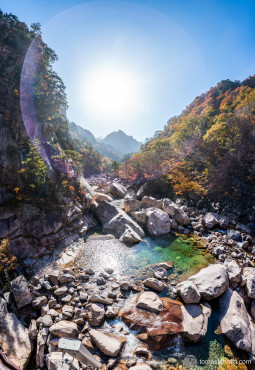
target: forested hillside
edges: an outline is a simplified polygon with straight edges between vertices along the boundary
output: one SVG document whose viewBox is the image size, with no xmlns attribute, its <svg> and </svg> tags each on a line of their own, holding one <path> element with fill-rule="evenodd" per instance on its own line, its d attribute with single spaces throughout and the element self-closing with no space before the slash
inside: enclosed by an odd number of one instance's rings
<svg viewBox="0 0 255 370">
<path fill-rule="evenodd" d="M 251 197 L 254 192 L 255 178 L 255 76 L 248 78 L 242 82 L 226 80 L 222 81 L 215 87 L 198 97 L 177 117 L 171 118 L 163 131 L 158 133 L 142 147 L 141 152 L 132 156 L 123 167 L 120 175 L 124 178 L 134 181 L 141 181 L 166 174 L 170 184 L 177 195 L 183 195 L 191 197 L 198 195 L 208 195 L 218 199 L 229 197 L 240 199 L 242 197 Z"/>
</svg>

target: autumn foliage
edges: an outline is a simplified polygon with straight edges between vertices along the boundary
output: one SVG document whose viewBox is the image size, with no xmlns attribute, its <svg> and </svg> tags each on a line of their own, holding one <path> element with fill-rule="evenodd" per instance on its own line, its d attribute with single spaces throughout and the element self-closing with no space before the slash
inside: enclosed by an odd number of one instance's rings
<svg viewBox="0 0 255 370">
<path fill-rule="evenodd" d="M 209 195 L 242 197 L 254 191 L 255 181 L 255 75 L 241 82 L 226 80 L 221 82 L 215 87 L 198 97 L 177 117 L 171 118 L 163 131 L 158 133 L 143 146 L 141 152 L 134 155 L 123 165 L 120 171 L 120 177 L 133 181 L 140 181 L 157 177 L 167 173 L 170 181 L 177 195 Z"/>
</svg>

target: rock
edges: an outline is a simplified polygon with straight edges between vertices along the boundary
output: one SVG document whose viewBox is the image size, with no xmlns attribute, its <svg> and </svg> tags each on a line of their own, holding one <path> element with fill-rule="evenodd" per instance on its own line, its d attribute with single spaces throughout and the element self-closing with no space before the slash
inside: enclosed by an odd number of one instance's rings
<svg viewBox="0 0 255 370">
<path fill-rule="evenodd" d="M 229 277 L 230 284 L 231 283 L 236 282 L 240 282 L 241 280 L 241 270 L 237 263 L 234 259 L 228 258 L 227 257 L 224 263 L 225 268 L 226 267 Z"/>
<path fill-rule="evenodd" d="M 27 283 L 27 281 L 23 275 L 20 275 L 12 281 L 11 282 L 12 291 L 14 296 L 14 298 L 18 308 L 20 308 L 29 304 L 32 302 L 32 297 L 29 289 Z"/>
<path fill-rule="evenodd" d="M 220 264 L 214 264 L 202 269 L 196 274 L 188 278 L 188 280 L 193 282 L 197 287 L 200 294 L 203 299 L 208 300 L 218 297 L 222 294 L 228 289 L 229 285 L 229 280 L 227 271 L 226 267 Z"/>
<path fill-rule="evenodd" d="M 88 297 L 87 293 L 86 293 L 82 291 L 80 291 L 79 294 L 81 302 L 83 302 L 87 301 Z"/>
<path fill-rule="evenodd" d="M 117 317 L 119 312 L 118 308 L 113 306 L 108 306 L 106 311 L 105 315 L 107 319 L 113 319 Z"/>
<path fill-rule="evenodd" d="M 240 242 L 238 241 L 242 241 L 241 233 L 239 231 L 231 229 L 232 230 L 228 230 L 227 232 L 229 237 L 234 240 Z"/>
<path fill-rule="evenodd" d="M 162 292 L 166 287 L 166 285 L 162 282 L 154 278 L 147 278 L 147 279 L 143 281 L 143 283 L 146 287 L 151 288 L 159 292 Z"/>
<path fill-rule="evenodd" d="M 147 216 L 146 216 L 145 212 L 141 211 L 137 211 L 135 212 L 131 212 L 131 216 L 136 219 L 139 223 L 144 224 L 146 224 L 147 220 Z"/>
<path fill-rule="evenodd" d="M 137 365 L 130 367 L 129 366 L 129 370 L 152 370 L 152 368 L 149 364 L 145 363 L 138 363 Z"/>
<path fill-rule="evenodd" d="M 70 354 L 66 353 L 64 354 L 64 358 L 61 352 L 52 352 L 46 355 L 46 365 L 48 370 L 70 370 L 71 368 L 69 364 L 69 361 L 72 365 L 72 369 L 80 369 L 78 361 L 75 358 L 73 361 L 73 357 Z"/>
<path fill-rule="evenodd" d="M 110 187 L 110 192 L 113 196 L 117 198 L 122 198 L 120 199 L 124 198 L 127 193 L 127 189 L 122 185 L 118 183 L 112 183 Z"/>
<path fill-rule="evenodd" d="M 157 208 L 161 209 L 162 205 L 162 200 L 158 200 L 152 197 L 144 196 L 141 203 L 141 207 L 144 208 Z"/>
<path fill-rule="evenodd" d="M 103 193 L 95 192 L 93 198 L 92 196 L 92 200 L 93 204 L 95 202 L 101 203 L 100 202 L 104 200 L 110 202 L 114 201 L 112 197 L 108 195 Z"/>
<path fill-rule="evenodd" d="M 109 298 L 97 295 L 94 295 L 89 298 L 89 302 L 100 303 L 104 304 L 105 305 L 111 305 L 113 302 L 113 300 Z"/>
<path fill-rule="evenodd" d="M 192 281 L 187 280 L 177 284 L 176 288 L 177 290 L 177 294 L 182 298 L 184 302 L 190 304 L 194 303 L 198 303 L 200 301 L 201 297 L 197 287 Z"/>
<path fill-rule="evenodd" d="M 4 318 L 5 314 L 6 316 L 8 312 L 7 306 L 7 302 L 4 299 L 0 297 L 0 319 L 2 315 Z"/>
<path fill-rule="evenodd" d="M 167 213 L 159 209 L 156 209 L 151 212 L 150 213 L 147 222 L 146 227 L 148 231 L 151 235 L 158 236 L 162 235 L 167 234 L 171 231 L 170 224 L 170 219 Z"/>
<path fill-rule="evenodd" d="M 43 327 L 40 326 L 37 336 L 36 356 L 36 364 L 38 367 L 43 368 L 44 366 L 44 357 L 46 344 L 49 332 L 49 328 Z"/>
<path fill-rule="evenodd" d="M 70 282 L 75 280 L 75 276 L 69 273 L 64 273 L 66 274 L 60 274 L 58 278 L 59 282 L 62 284 L 66 284 Z"/>
<path fill-rule="evenodd" d="M 104 331 L 102 331 L 93 329 L 89 331 L 89 333 L 90 337 L 95 344 L 99 349 L 101 352 L 110 357 L 117 357 L 122 347 L 126 341 L 126 338 Z"/>
<path fill-rule="evenodd" d="M 167 276 L 167 271 L 166 269 L 162 267 L 158 267 L 153 273 L 155 278 L 157 279 L 166 280 L 168 275 Z"/>
<path fill-rule="evenodd" d="M 51 271 L 48 275 L 49 280 L 54 286 L 58 284 L 58 279 L 59 271 Z"/>
<path fill-rule="evenodd" d="M 54 309 L 49 309 L 48 313 L 47 314 L 54 318 L 58 317 L 59 315 L 59 313 Z"/>
<path fill-rule="evenodd" d="M 147 347 L 144 345 L 140 345 L 136 347 L 134 353 L 137 356 L 147 356 L 149 355 L 149 351 Z"/>
<path fill-rule="evenodd" d="M 73 314 L 73 308 L 72 306 L 64 305 L 62 308 L 62 314 L 68 318 L 72 318 Z"/>
<path fill-rule="evenodd" d="M 139 308 L 141 308 L 151 312 L 159 313 L 163 308 L 163 305 L 159 297 L 153 292 L 143 292 L 137 297 L 137 301 L 136 306 Z"/>
<path fill-rule="evenodd" d="M 253 300 L 251 304 L 251 315 L 254 321 L 255 319 L 255 300 Z"/>
<path fill-rule="evenodd" d="M 190 220 L 187 214 L 176 204 L 169 199 L 165 198 L 163 201 L 162 206 L 162 210 L 166 212 L 169 216 L 175 220 L 176 220 L 179 225 L 188 225 L 190 221 Z"/>
<path fill-rule="evenodd" d="M 122 282 L 120 285 L 120 289 L 123 291 L 127 292 L 131 289 L 131 285 L 127 282 Z"/>
<path fill-rule="evenodd" d="M 205 226 L 207 229 L 211 229 L 217 225 L 219 225 L 221 220 L 221 216 L 219 214 L 211 212 L 207 213 L 206 214 L 204 217 L 204 222 Z"/>
<path fill-rule="evenodd" d="M 78 335 L 78 329 L 76 324 L 72 322 L 64 320 L 61 320 L 50 327 L 50 332 L 54 335 L 61 338 L 61 337 L 74 338 Z"/>
<path fill-rule="evenodd" d="M 125 199 L 124 202 L 124 208 L 125 212 L 129 213 L 137 211 L 141 206 L 141 202 L 139 200 L 133 199 Z"/>
<path fill-rule="evenodd" d="M 6 313 L 4 316 L 0 315 L 0 345 L 3 349 L 7 355 L 10 360 L 16 365 L 22 369 L 25 369 L 29 361 L 32 349 L 28 331 L 24 326 L 17 318 L 15 314 L 11 313 Z M 3 312 L 6 312 L 5 307 Z M 4 307 L 4 305 L 0 306 Z"/>
<path fill-rule="evenodd" d="M 68 290 L 69 289 L 65 286 L 63 286 L 59 288 L 54 291 L 54 295 L 59 296 L 64 295 Z"/>
<path fill-rule="evenodd" d="M 253 267 L 245 267 L 243 270 L 243 280 L 246 281 L 245 286 L 247 294 L 250 298 L 255 299 L 255 268 Z"/>
<path fill-rule="evenodd" d="M 36 309 L 37 309 L 41 308 L 44 304 L 47 304 L 48 300 L 45 296 L 38 296 L 40 297 L 36 297 L 32 302 L 32 306 Z"/>
<path fill-rule="evenodd" d="M 253 343 L 255 339 L 252 328 L 253 325 L 246 310 L 246 308 L 243 300 L 237 291 L 233 291 L 229 289 L 219 298 L 220 308 L 220 323 L 221 331 L 233 344 L 237 348 L 243 350 L 247 352 L 251 352 L 253 348 Z M 254 356 L 255 354 L 255 347 L 254 349 Z"/>
<path fill-rule="evenodd" d="M 163 261 L 165 262 L 160 262 L 158 265 L 158 267 L 162 267 L 167 270 L 171 270 L 169 269 L 173 268 L 174 264 L 172 261 Z"/>
<path fill-rule="evenodd" d="M 144 232 L 138 224 L 134 221 L 123 211 L 117 207 L 103 200 L 96 209 L 96 215 L 100 220 L 103 226 L 103 231 L 107 233 L 113 234 L 113 235 L 121 240 L 129 242 L 136 242 L 141 241 L 141 237 L 144 237 Z"/>
<path fill-rule="evenodd" d="M 72 296 L 68 294 L 64 296 L 61 296 L 60 301 L 61 299 L 61 302 L 65 304 L 66 303 L 68 303 L 72 300 Z"/>
<path fill-rule="evenodd" d="M 43 325 L 43 326 L 47 327 L 51 327 L 49 326 L 53 325 L 52 317 L 48 314 L 45 315 L 41 317 L 41 321 Z"/>
<path fill-rule="evenodd" d="M 181 307 L 184 319 L 183 320 L 183 333 L 182 335 L 185 340 L 193 342 L 197 342 L 201 340 L 205 335 L 207 331 L 208 321 L 209 316 L 210 318 L 211 312 L 211 306 L 207 303 L 198 305 L 194 304 L 186 304 Z"/>
<path fill-rule="evenodd" d="M 91 303 L 86 306 L 87 311 L 87 318 L 90 325 L 95 327 L 100 326 L 104 323 L 104 318 L 105 314 L 104 305 L 99 303 Z"/>
<path fill-rule="evenodd" d="M 125 199 L 137 199 L 137 197 L 135 191 L 131 189 L 128 189 L 128 190 L 124 198 Z"/>
</svg>

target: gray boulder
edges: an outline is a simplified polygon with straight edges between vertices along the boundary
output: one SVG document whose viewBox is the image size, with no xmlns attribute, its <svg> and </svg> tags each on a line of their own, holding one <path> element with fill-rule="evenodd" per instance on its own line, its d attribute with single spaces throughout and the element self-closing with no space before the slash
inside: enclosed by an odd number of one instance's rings
<svg viewBox="0 0 255 370">
<path fill-rule="evenodd" d="M 123 211 L 117 207 L 103 200 L 96 209 L 96 215 L 100 220 L 103 226 L 103 231 L 106 233 L 112 234 L 119 239 L 124 242 L 139 242 L 144 235 L 144 232 L 140 226 Z"/>
<path fill-rule="evenodd" d="M 241 280 L 241 269 L 235 260 L 231 258 L 226 258 L 226 259 L 224 262 L 224 266 L 226 267 L 229 277 L 230 284 L 231 283 L 236 282 L 240 282 Z"/>
<path fill-rule="evenodd" d="M 249 353 L 253 352 L 253 347 L 254 351 L 253 355 L 255 355 L 255 348 L 254 348 L 255 342 L 254 329 L 253 324 L 248 314 L 243 300 L 237 291 L 233 291 L 229 289 L 219 298 L 220 308 L 220 325 L 222 333 L 231 341 L 236 348 L 243 350 Z"/>
<path fill-rule="evenodd" d="M 122 185 L 118 183 L 112 183 L 110 187 L 110 193 L 114 196 L 112 197 L 120 198 L 124 198 L 127 193 L 127 189 Z"/>
<path fill-rule="evenodd" d="M 75 358 L 73 361 L 73 357 L 70 354 L 66 353 L 64 354 L 64 358 L 61 352 L 52 352 L 46 355 L 46 365 L 48 370 L 70 370 L 71 368 L 69 364 L 70 362 L 73 366 L 71 367 L 74 369 L 80 369 L 79 364 L 77 360 Z"/>
<path fill-rule="evenodd" d="M 167 234 L 169 233 L 171 229 L 170 224 L 170 219 L 167 213 L 159 209 L 155 209 L 150 212 L 147 222 L 146 227 L 148 231 L 151 235 L 158 236 L 162 235 Z"/>
<path fill-rule="evenodd" d="M 131 216 L 137 220 L 135 221 L 137 221 L 142 224 L 144 224 L 142 225 L 146 224 L 147 220 L 147 217 L 145 212 L 141 211 L 137 211 L 135 212 L 131 212 Z"/>
<path fill-rule="evenodd" d="M 232 230 L 228 230 L 227 232 L 229 237 L 234 240 L 239 242 L 242 241 L 242 237 L 240 232 L 236 230 L 230 229 Z"/>
<path fill-rule="evenodd" d="M 162 205 L 162 200 L 158 200 L 150 196 L 151 197 L 145 196 L 144 196 L 141 202 L 141 207 L 144 208 L 157 208 L 161 209 Z"/>
<path fill-rule="evenodd" d="M 112 357 L 117 357 L 122 347 L 126 341 L 126 338 L 104 331 L 92 329 L 89 332 L 90 337 L 102 353 L 103 353 L 107 356 Z"/>
<path fill-rule="evenodd" d="M 206 214 L 204 217 L 204 222 L 205 226 L 207 229 L 211 229 L 217 225 L 219 225 L 221 220 L 221 216 L 219 214 L 211 212 L 207 213 Z"/>
<path fill-rule="evenodd" d="M 104 305 L 100 303 L 91 303 L 86 306 L 88 323 L 92 326 L 97 327 L 97 326 L 101 326 L 104 322 L 105 312 Z"/>
<path fill-rule="evenodd" d="M 228 289 L 229 285 L 229 280 L 227 271 L 226 267 L 220 264 L 214 264 L 202 269 L 196 274 L 188 278 L 188 280 L 193 282 L 197 287 L 200 294 L 203 299 L 208 300 L 218 297 L 222 294 Z"/>
<path fill-rule="evenodd" d="M 194 303 L 198 303 L 200 301 L 201 297 L 197 287 L 192 281 L 187 280 L 177 284 L 176 288 L 177 290 L 177 294 L 182 298 L 184 302 L 190 304 Z"/>
<path fill-rule="evenodd" d="M 59 337 L 75 338 L 78 334 L 78 331 L 77 324 L 74 323 L 69 321 L 63 320 L 61 320 L 50 327 L 50 331 L 54 336 Z"/>
<path fill-rule="evenodd" d="M 125 212 L 129 213 L 137 211 L 140 207 L 141 206 L 141 202 L 139 200 L 133 199 L 124 199 L 124 208 Z"/>
<path fill-rule="evenodd" d="M 163 201 L 162 206 L 162 210 L 164 211 L 180 225 L 188 225 L 190 221 L 190 220 L 187 214 L 175 203 L 169 199 L 165 198 Z"/>
<path fill-rule="evenodd" d="M 20 308 L 29 304 L 32 302 L 32 296 L 28 287 L 27 281 L 23 275 L 20 275 L 11 282 L 12 289 L 14 297 L 16 303 L 18 308 Z"/>
<path fill-rule="evenodd" d="M 141 308 L 151 312 L 158 313 L 163 309 L 163 305 L 160 299 L 156 293 L 152 292 L 144 292 L 140 294 L 137 299 L 136 306 L 139 308 Z"/>
<path fill-rule="evenodd" d="M 193 342 L 197 342 L 201 340 L 205 335 L 207 331 L 208 323 L 208 319 L 211 314 L 211 308 L 208 303 L 204 303 L 200 305 L 192 304 L 186 304 L 181 307 L 183 315 L 183 331 L 182 335 L 184 340 Z"/>
<path fill-rule="evenodd" d="M 245 286 L 247 294 L 250 298 L 255 299 L 255 268 L 253 267 L 245 267 L 243 270 L 243 279 L 245 282 Z"/>
<path fill-rule="evenodd" d="M 157 279 L 153 278 L 148 278 L 144 280 L 143 283 L 146 287 L 153 289 L 159 292 L 162 292 L 166 287 L 166 285 L 164 283 Z"/>
</svg>

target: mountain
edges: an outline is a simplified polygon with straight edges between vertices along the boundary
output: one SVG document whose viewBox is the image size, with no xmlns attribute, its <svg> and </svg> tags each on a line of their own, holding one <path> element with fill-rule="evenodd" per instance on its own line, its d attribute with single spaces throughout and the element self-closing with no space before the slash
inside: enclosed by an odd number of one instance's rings
<svg viewBox="0 0 255 370">
<path fill-rule="evenodd" d="M 69 125 L 70 134 L 72 135 L 73 139 L 83 140 L 84 141 L 88 144 L 92 145 L 93 146 L 97 144 L 97 141 L 93 134 L 88 130 L 81 127 L 73 122 L 72 121 Z"/>
<path fill-rule="evenodd" d="M 214 200 L 226 202 L 227 198 L 246 201 L 254 195 L 255 184 L 255 75 L 241 82 L 237 81 L 223 80 L 214 87 L 199 96 L 178 116 L 170 119 L 162 132 L 157 132 L 154 137 L 145 144 L 140 152 L 132 156 L 123 166 L 122 173 L 126 179 L 140 181 L 165 175 L 176 195 L 192 198 L 204 196 Z"/>
<path fill-rule="evenodd" d="M 141 147 L 141 143 L 140 143 L 131 136 L 125 134 L 122 130 L 118 130 L 111 133 L 105 137 L 102 141 L 102 143 L 109 145 L 110 145 L 122 156 L 126 154 L 133 153 L 135 153 L 139 151 Z"/>
<path fill-rule="evenodd" d="M 69 124 L 70 135 L 71 133 L 72 138 L 93 146 L 98 152 L 107 157 L 113 160 L 120 160 L 124 155 L 137 152 L 140 150 L 141 144 L 131 136 L 129 136 L 122 131 L 113 132 L 108 135 L 103 139 L 102 138 L 96 139 L 92 133 L 88 130 L 81 127 L 73 122 Z"/>
</svg>

